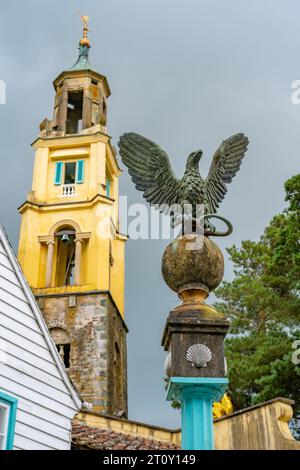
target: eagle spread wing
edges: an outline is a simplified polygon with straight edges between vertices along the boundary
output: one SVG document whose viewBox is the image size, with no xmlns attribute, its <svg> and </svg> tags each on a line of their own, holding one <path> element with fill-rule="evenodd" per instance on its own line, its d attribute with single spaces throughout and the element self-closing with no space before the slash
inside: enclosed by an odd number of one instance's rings
<svg viewBox="0 0 300 470">
<path fill-rule="evenodd" d="M 247 137 L 242 133 L 238 133 L 224 140 L 214 154 L 209 173 L 205 181 L 205 188 L 206 210 L 210 213 L 216 213 L 219 204 L 223 199 L 227 191 L 226 184 L 230 183 L 240 167 L 243 158 L 246 152 L 249 141 Z"/>
<path fill-rule="evenodd" d="M 177 202 L 180 184 L 173 172 L 167 154 L 155 143 L 138 134 L 132 132 L 123 134 L 120 138 L 119 143 L 120 152 L 123 163 L 127 166 L 130 174 L 137 190 L 142 191 L 145 198 L 148 202 L 154 205 L 161 205 L 170 206 Z"/>
</svg>

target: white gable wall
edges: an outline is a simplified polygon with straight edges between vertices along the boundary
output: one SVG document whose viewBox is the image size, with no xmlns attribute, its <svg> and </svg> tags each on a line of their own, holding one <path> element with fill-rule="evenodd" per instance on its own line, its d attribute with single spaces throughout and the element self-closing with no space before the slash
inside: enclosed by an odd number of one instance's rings
<svg viewBox="0 0 300 470">
<path fill-rule="evenodd" d="M 32 306 L 33 301 L 28 292 L 28 286 L 20 283 L 20 269 L 7 247 L 0 227 L 0 391 L 17 398 L 18 403 L 14 443 L 14 449 L 70 449 L 71 420 L 80 407 L 80 400 L 67 377 L 53 342 L 36 305 Z"/>
</svg>

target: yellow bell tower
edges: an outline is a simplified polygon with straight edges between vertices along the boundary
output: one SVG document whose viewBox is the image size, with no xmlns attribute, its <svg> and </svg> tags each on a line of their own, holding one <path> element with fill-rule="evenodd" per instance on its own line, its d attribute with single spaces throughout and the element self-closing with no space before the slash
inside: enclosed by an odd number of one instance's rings
<svg viewBox="0 0 300 470">
<path fill-rule="evenodd" d="M 46 119 L 41 123 L 39 136 L 32 145 L 35 151 L 35 157 L 32 186 L 26 201 L 19 209 L 21 220 L 19 248 L 19 261 L 42 311 L 53 338 L 70 375 L 85 401 L 93 404 L 93 410 L 127 416 L 126 343 L 126 326 L 124 322 L 124 249 L 126 237 L 119 233 L 118 210 L 118 181 L 121 173 L 106 125 L 106 104 L 110 91 L 107 79 L 92 68 L 89 62 L 90 43 L 88 37 L 87 17 L 83 17 L 83 36 L 79 44 L 79 58 L 71 69 L 64 71 L 54 80 L 55 96 L 53 120 Z"/>
</svg>

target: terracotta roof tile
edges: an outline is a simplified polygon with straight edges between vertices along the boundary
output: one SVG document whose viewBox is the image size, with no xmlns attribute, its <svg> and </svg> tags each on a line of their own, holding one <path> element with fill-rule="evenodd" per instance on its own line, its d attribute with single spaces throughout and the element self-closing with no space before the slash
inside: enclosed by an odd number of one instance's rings
<svg viewBox="0 0 300 470">
<path fill-rule="evenodd" d="M 178 448 L 173 444 L 126 434 L 114 432 L 110 430 L 92 427 L 83 424 L 73 423 L 72 434 L 72 442 L 74 446 L 83 447 L 87 449 L 102 450 L 159 450 L 172 449 L 177 450 Z"/>
</svg>

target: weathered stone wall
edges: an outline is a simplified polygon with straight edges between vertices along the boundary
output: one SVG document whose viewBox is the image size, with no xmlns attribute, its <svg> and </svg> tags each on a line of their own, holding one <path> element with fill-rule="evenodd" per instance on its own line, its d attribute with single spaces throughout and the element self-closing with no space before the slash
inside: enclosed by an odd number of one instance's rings
<svg viewBox="0 0 300 470">
<path fill-rule="evenodd" d="M 215 446 L 216 450 L 300 450 L 300 442 L 294 439 L 289 429 L 288 424 L 293 415 L 293 401 L 282 398 L 276 398 L 269 401 L 231 414 L 218 419 L 214 420 L 214 424 Z M 74 422 L 84 424 L 91 427 L 156 440 L 170 444 L 175 444 L 179 449 L 181 445 L 181 434 L 180 429 L 168 429 L 129 420 L 120 419 L 98 413 L 82 411 L 75 417 Z"/>
<path fill-rule="evenodd" d="M 107 388 L 108 392 L 107 401 L 108 414 L 113 414 L 117 413 L 127 418 L 127 358 L 126 335 L 122 318 L 118 315 L 117 310 L 113 304 L 108 298 L 108 313 L 107 317 L 108 325 L 108 336 L 109 340 L 107 346 L 107 371 Z"/>
<path fill-rule="evenodd" d="M 294 401 L 282 398 L 277 398 L 267 402 L 235 412 L 227 416 L 214 420 L 215 440 L 216 449 L 229 450 L 300 450 L 300 442 L 294 439 L 288 426 L 293 414 L 292 406 Z"/>
<path fill-rule="evenodd" d="M 127 416 L 127 384 L 126 361 L 126 327 L 108 293 L 95 293 L 36 297 L 50 331 L 54 328 L 60 328 L 66 331 L 70 337 L 70 366 L 68 371 L 71 378 L 81 394 L 83 400 L 93 405 L 93 410 L 113 414 L 123 411 Z M 116 349 L 117 347 L 119 360 L 116 360 Z"/>
</svg>

